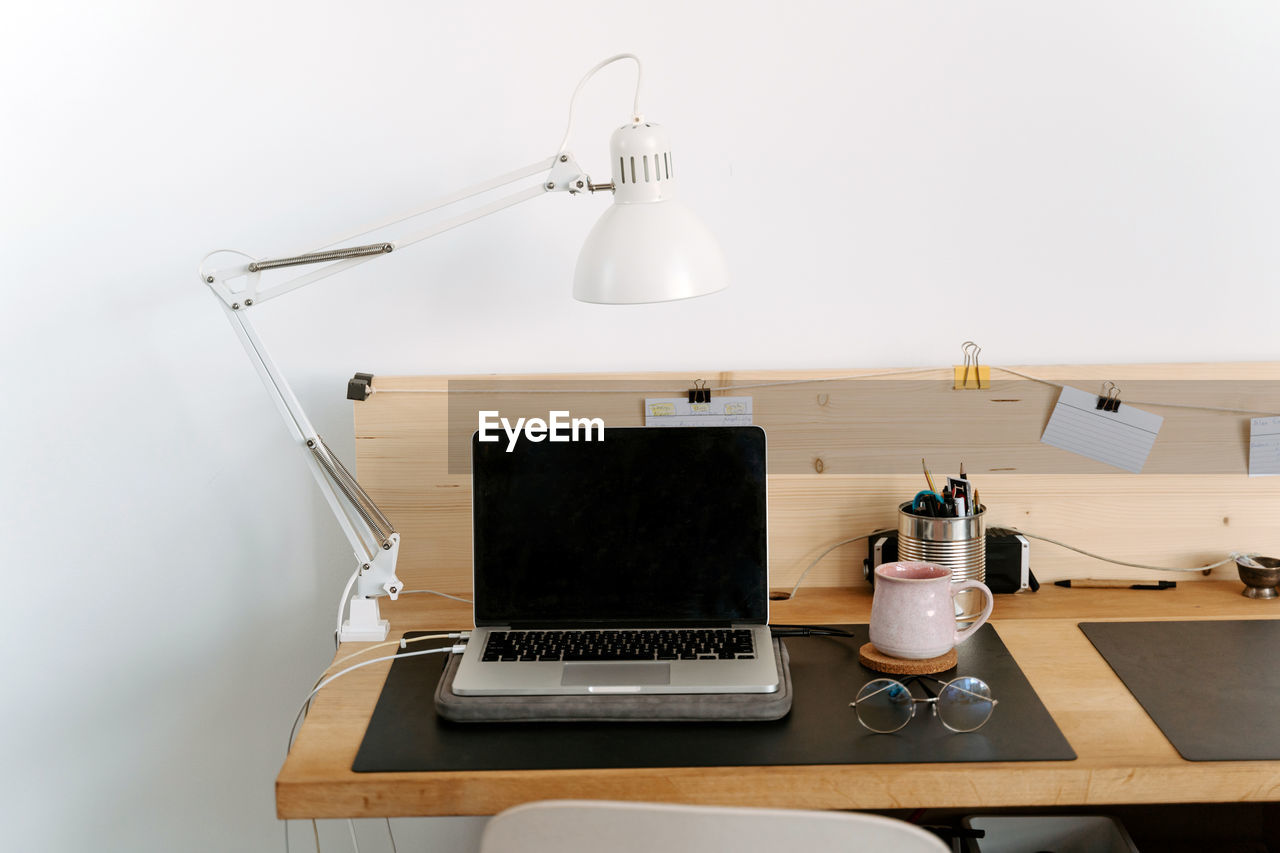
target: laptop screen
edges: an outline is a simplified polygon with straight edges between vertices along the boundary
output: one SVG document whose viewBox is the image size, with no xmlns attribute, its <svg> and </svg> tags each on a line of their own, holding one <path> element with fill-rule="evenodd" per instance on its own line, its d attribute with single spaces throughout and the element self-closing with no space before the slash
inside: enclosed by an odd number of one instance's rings
<svg viewBox="0 0 1280 853">
<path fill-rule="evenodd" d="M 765 434 L 759 427 L 696 427 L 692 428 L 608 428 L 602 441 L 536 442 L 519 440 L 509 453 L 507 441 L 481 442 L 473 435 L 474 600 L 476 625 L 588 626 L 607 623 L 618 625 L 715 625 L 733 622 L 764 622 L 767 617 L 767 495 Z"/>
</svg>

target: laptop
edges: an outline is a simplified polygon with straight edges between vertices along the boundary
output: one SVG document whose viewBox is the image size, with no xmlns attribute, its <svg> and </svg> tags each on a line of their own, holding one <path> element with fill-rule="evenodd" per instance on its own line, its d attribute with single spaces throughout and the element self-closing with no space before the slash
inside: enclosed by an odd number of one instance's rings
<svg viewBox="0 0 1280 853">
<path fill-rule="evenodd" d="M 473 592 L 475 626 L 454 678 L 453 689 L 458 695 L 508 695 L 669 693 L 770 693 L 779 689 L 778 669 L 768 626 L 766 441 L 762 428 L 751 427 L 611 428 L 589 434 L 597 440 L 484 442 L 472 436 Z"/>
</svg>

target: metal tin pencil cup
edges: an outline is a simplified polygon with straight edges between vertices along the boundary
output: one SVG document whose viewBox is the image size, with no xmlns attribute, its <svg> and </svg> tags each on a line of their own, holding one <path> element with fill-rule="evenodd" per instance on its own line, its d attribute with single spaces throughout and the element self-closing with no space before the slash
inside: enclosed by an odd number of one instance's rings
<svg viewBox="0 0 1280 853">
<path fill-rule="evenodd" d="M 985 581 L 986 542 L 983 521 L 986 507 L 980 505 L 974 515 L 955 517 L 927 517 L 911 513 L 912 502 L 908 501 L 900 505 L 898 519 L 898 559 L 904 561 L 918 561 L 938 564 L 951 570 L 953 583 L 969 580 Z M 966 589 L 955 597 L 956 621 L 963 627 L 981 614 L 985 601 L 980 592 Z"/>
</svg>

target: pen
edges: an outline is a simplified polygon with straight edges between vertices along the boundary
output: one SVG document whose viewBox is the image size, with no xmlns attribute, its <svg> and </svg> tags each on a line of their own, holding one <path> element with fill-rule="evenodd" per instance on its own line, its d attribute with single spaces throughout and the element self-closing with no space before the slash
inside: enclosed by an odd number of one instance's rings
<svg viewBox="0 0 1280 853">
<path fill-rule="evenodd" d="M 1163 580 L 1147 582 L 1127 580 L 1098 579 L 1055 580 L 1055 586 L 1067 588 L 1133 589 L 1140 590 L 1158 590 L 1176 588 L 1176 582 Z"/>
</svg>

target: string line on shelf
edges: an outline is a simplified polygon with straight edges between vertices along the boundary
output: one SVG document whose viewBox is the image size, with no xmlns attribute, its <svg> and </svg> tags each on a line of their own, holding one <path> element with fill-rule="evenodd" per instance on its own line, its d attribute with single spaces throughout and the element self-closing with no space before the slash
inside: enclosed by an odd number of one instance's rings
<svg viewBox="0 0 1280 853">
<path fill-rule="evenodd" d="M 686 390 L 627 388 L 493 388 L 489 389 L 411 388 L 374 389 L 375 393 L 403 394 L 408 393 L 473 395 L 497 393 L 527 395 L 560 394 L 627 394 L 649 393 L 667 396 L 684 396 Z M 720 393 L 811 384 L 817 384 L 910 375 L 946 370 L 940 366 L 898 369 L 869 373 L 713 386 L 708 389 L 714 393 Z M 1280 416 L 1278 412 L 1202 405 L 1125 399 L 1129 405 L 1169 408 L 1258 416 Z M 1061 389 L 1068 386 L 1061 383 L 1027 374 L 1008 367 L 993 365 L 989 368 L 1033 382 Z"/>
</svg>

